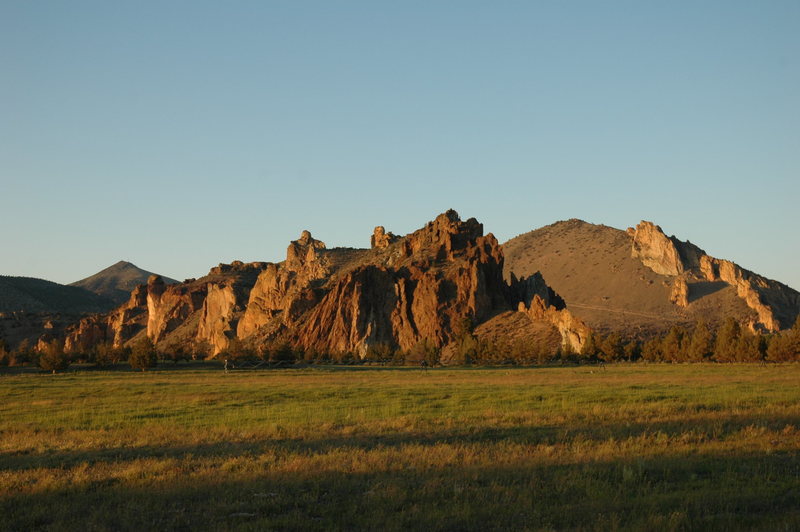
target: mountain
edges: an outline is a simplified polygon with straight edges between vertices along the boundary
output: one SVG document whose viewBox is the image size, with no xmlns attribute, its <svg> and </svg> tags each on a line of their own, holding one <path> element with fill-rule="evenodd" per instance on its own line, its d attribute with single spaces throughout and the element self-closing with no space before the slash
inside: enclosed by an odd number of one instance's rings
<svg viewBox="0 0 800 532">
<path fill-rule="evenodd" d="M 67 286 L 41 279 L 26 277 L 0 276 L 0 339 L 9 347 L 13 348 L 24 340 L 34 343 L 44 334 L 51 336 L 62 336 L 66 327 L 78 321 L 85 314 L 108 311 L 116 304 L 111 300 L 79 287 Z"/>
<path fill-rule="evenodd" d="M 729 261 L 712 258 L 694 244 L 666 236 L 658 225 L 645 221 L 625 231 L 572 218 L 518 236 L 503 244 L 506 259 L 504 273 L 506 279 L 528 276 L 539 271 L 550 287 L 562 297 L 572 312 L 593 328 L 636 335 L 645 335 L 668 328 L 675 324 L 684 325 L 701 318 L 716 325 L 730 316 L 756 330 L 770 332 L 791 327 L 800 310 L 800 294 L 784 284 L 764 278 Z"/>
<path fill-rule="evenodd" d="M 5 276 L 0 276 L 0 312 L 53 313 L 79 314 L 105 311 L 114 307 L 114 302 L 107 298 L 80 287 L 68 286 L 37 278 Z"/>
<path fill-rule="evenodd" d="M 110 313 L 86 318 L 68 332 L 65 349 L 81 351 L 101 342 L 128 346 L 146 335 L 162 349 L 189 350 L 214 356 L 238 345 L 260 350 L 287 343 L 300 351 L 365 355 L 372 349 L 442 349 L 442 358 L 454 357 L 459 340 L 470 327 L 487 338 L 513 331 L 514 336 L 547 343 L 552 353 L 560 343 L 578 351 L 590 330 L 563 307 L 563 302 L 537 274 L 508 283 L 503 279 L 503 252 L 493 234 L 483 234 L 483 226 L 473 218 L 464 221 L 451 209 L 411 234 L 401 237 L 376 227 L 370 239 L 370 249 L 329 248 L 306 231 L 287 247 L 286 260 L 279 263 L 235 263 L 218 265 L 202 278 L 168 286 L 160 276 L 151 276 L 146 285 L 135 288 L 127 302 Z"/>
<path fill-rule="evenodd" d="M 87 278 L 74 282 L 69 285 L 83 288 L 113 301 L 115 305 L 119 305 L 127 301 L 132 290 L 140 284 L 146 284 L 149 277 L 154 274 L 140 268 L 129 262 L 121 261 Z M 166 284 L 173 284 L 179 281 L 161 276 Z"/>
<path fill-rule="evenodd" d="M 148 336 L 163 351 L 182 351 L 211 356 L 233 351 L 278 352 L 284 345 L 305 353 L 368 355 L 372 352 L 440 350 L 443 361 L 459 359 L 470 330 L 478 341 L 493 343 L 498 353 L 524 347 L 528 356 L 555 352 L 559 347 L 580 352 L 592 329 L 643 339 L 676 325 L 689 325 L 701 318 L 714 327 L 731 317 L 754 331 L 771 332 L 791 327 L 800 310 L 800 294 L 785 285 L 750 272 L 729 261 L 711 257 L 694 244 L 666 236 L 660 227 L 647 221 L 625 231 L 572 219 L 547 226 L 514 238 L 502 246 L 475 218 L 463 220 L 451 209 L 412 233 L 400 237 L 377 226 L 370 237 L 370 248 L 329 248 L 306 231 L 288 245 L 285 261 L 219 264 L 204 277 L 170 285 L 156 274 L 134 289 L 126 302 L 110 312 L 86 317 L 66 330 L 65 349 L 80 352 L 102 342 L 124 347 Z"/>
</svg>

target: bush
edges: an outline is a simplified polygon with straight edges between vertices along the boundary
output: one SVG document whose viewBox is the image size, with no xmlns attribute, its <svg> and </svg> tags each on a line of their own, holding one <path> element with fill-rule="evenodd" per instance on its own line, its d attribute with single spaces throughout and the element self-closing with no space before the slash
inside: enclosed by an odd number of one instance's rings
<svg viewBox="0 0 800 532">
<path fill-rule="evenodd" d="M 128 362 L 133 369 L 141 369 L 143 372 L 152 367 L 156 366 L 158 359 L 156 348 L 152 341 L 149 337 L 145 337 L 136 344 L 133 348 L 128 359 Z"/>
<path fill-rule="evenodd" d="M 124 348 L 115 348 L 111 343 L 101 343 L 96 346 L 95 355 L 95 363 L 102 366 L 107 365 L 112 365 L 127 359 L 130 354 L 128 349 Z"/>
<path fill-rule="evenodd" d="M 394 352 L 391 345 L 384 343 L 375 343 L 368 346 L 363 360 L 366 362 L 372 362 L 385 363 L 392 360 Z"/>
<path fill-rule="evenodd" d="M 4 340 L 0 339 L 0 366 L 6 366 L 10 365 L 11 359 L 11 354 L 7 347 L 7 346 Z"/>
<path fill-rule="evenodd" d="M 800 361 L 800 330 L 793 329 L 774 335 L 771 339 L 767 351 L 767 359 L 773 362 L 779 362 Z"/>
<path fill-rule="evenodd" d="M 52 340 L 46 344 L 38 360 L 38 364 L 40 368 L 46 371 L 50 371 L 54 374 L 58 371 L 62 371 L 68 368 L 70 363 L 70 359 L 65 353 L 61 344 L 58 340 Z"/>
<path fill-rule="evenodd" d="M 9 366 L 18 365 L 24 365 L 28 363 L 32 363 L 37 360 L 37 356 L 33 349 L 30 346 L 30 342 L 27 338 L 22 340 L 11 354 L 9 358 Z"/>
<path fill-rule="evenodd" d="M 420 364 L 424 362 L 429 366 L 433 366 L 438 364 L 440 360 L 440 349 L 435 345 L 433 341 L 423 338 L 414 345 L 405 360 L 415 363 Z"/>
<path fill-rule="evenodd" d="M 297 360 L 297 355 L 288 342 L 282 342 L 273 346 L 273 347 L 269 352 L 269 361 L 272 363 L 295 363 Z"/>
</svg>

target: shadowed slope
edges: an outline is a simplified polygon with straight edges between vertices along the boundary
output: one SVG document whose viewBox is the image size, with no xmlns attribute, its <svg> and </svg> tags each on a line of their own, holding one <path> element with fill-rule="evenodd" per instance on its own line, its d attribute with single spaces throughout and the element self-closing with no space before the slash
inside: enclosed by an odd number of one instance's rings
<svg viewBox="0 0 800 532">
<path fill-rule="evenodd" d="M 46 312 L 75 314 L 105 311 L 114 306 L 114 302 L 109 299 L 82 288 L 73 286 L 67 286 L 41 279 L 25 277 L 0 276 L 0 312 Z"/>
</svg>

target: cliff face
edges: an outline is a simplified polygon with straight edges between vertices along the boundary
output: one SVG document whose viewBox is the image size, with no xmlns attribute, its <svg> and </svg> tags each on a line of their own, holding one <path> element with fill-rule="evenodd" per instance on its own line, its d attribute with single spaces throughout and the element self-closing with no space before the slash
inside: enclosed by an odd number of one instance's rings
<svg viewBox="0 0 800 532">
<path fill-rule="evenodd" d="M 232 349 L 247 348 L 259 351 L 285 341 L 300 350 L 365 354 L 373 344 L 409 351 L 422 341 L 448 351 L 469 324 L 480 335 L 507 334 L 516 326 L 530 338 L 540 338 L 549 344 L 560 335 L 562 346 L 580 352 L 591 328 L 640 336 L 700 318 L 718 323 L 731 316 L 754 329 L 773 331 L 791 326 L 800 310 L 800 293 L 743 269 L 732 262 L 713 258 L 695 245 L 665 235 L 657 225 L 644 221 L 626 232 L 573 219 L 548 226 L 511 240 L 503 249 L 475 218 L 464 221 L 451 209 L 416 231 L 401 238 L 378 225 L 370 237 L 370 249 L 330 248 L 306 231 L 288 245 L 284 262 L 220 264 L 203 277 L 169 285 L 155 275 L 133 290 L 127 302 L 106 314 L 88 316 L 66 330 L 65 348 L 70 351 L 87 350 L 100 343 L 127 346 L 147 335 L 165 352 L 178 348 L 214 356 Z M 507 252 L 512 264 L 504 274 Z"/>
<path fill-rule="evenodd" d="M 440 347 L 454 340 L 456 327 L 465 320 L 475 323 L 481 322 L 494 313 L 509 309 L 508 290 L 502 278 L 502 253 L 496 240 L 492 235 L 483 236 L 483 226 L 473 219 L 462 222 L 454 211 L 449 211 L 421 229 L 391 244 L 375 246 L 383 251 L 375 257 L 373 264 L 360 266 L 331 281 L 328 291 L 297 332 L 296 341 L 301 347 L 323 350 L 364 352 L 369 344 L 380 343 L 409 349 L 424 338 Z"/>
<path fill-rule="evenodd" d="M 230 265 L 222 264 L 214 268 L 202 279 L 167 285 L 160 276 L 154 275 L 149 278 L 147 285 L 141 285 L 132 291 L 129 301 L 110 313 L 92 316 L 83 320 L 68 330 L 65 340 L 65 350 L 70 351 L 84 350 L 99 343 L 110 343 L 117 347 L 123 346 L 145 334 L 158 345 L 173 347 L 193 348 L 206 345 L 211 350 L 224 349 L 231 338 L 258 273 L 266 267 L 265 263 L 244 264 L 237 261 Z"/>
<path fill-rule="evenodd" d="M 536 321 L 544 321 L 554 326 L 562 337 L 562 347 L 568 348 L 575 353 L 581 352 L 590 333 L 591 329 L 580 319 L 576 317 L 566 308 L 559 308 L 548 304 L 540 295 L 535 294 L 528 304 L 520 301 L 518 310 L 528 315 L 528 317 Z"/>
<path fill-rule="evenodd" d="M 796 310 L 800 305 L 800 295 L 781 283 L 767 279 L 742 268 L 730 261 L 717 259 L 704 254 L 700 261 L 700 270 L 708 281 L 714 281 L 721 280 L 735 288 L 738 296 L 746 302 L 748 306 L 757 313 L 759 323 L 765 329 L 772 332 L 789 327 L 793 324 L 797 315 Z"/>
<path fill-rule="evenodd" d="M 146 299 L 148 320 L 147 325 L 147 336 L 156 344 L 174 330 L 192 314 L 202 307 L 208 291 L 207 287 L 182 284 L 167 286 L 160 276 L 155 275 L 148 278 Z"/>
<path fill-rule="evenodd" d="M 684 270 L 683 263 L 673 241 L 664 234 L 660 227 L 651 222 L 643 221 L 634 229 L 628 229 L 628 233 L 632 238 L 631 256 L 640 260 L 642 264 L 661 275 L 673 276 L 681 274 Z"/>
<path fill-rule="evenodd" d="M 179 347 L 203 351 L 212 356 L 225 351 L 235 340 L 257 350 L 275 341 L 288 342 L 296 347 L 327 352 L 352 352 L 363 355 L 371 345 L 380 344 L 407 351 L 423 340 L 444 348 L 460 334 L 465 323 L 477 325 L 498 314 L 516 309 L 518 301 L 530 301 L 538 293 L 537 313 L 523 307 L 528 316 L 559 328 L 571 346 L 580 341 L 563 317 L 555 319 L 563 303 L 538 275 L 508 284 L 503 279 L 503 252 L 492 234 L 483 235 L 483 226 L 474 219 L 462 221 L 455 211 L 448 211 L 415 232 L 400 238 L 378 226 L 371 236 L 371 249 L 328 248 L 306 231 L 288 246 L 285 261 L 277 264 L 236 262 L 214 268 L 203 278 L 167 286 L 159 276 L 151 276 L 146 286 L 137 287 L 128 302 L 108 314 L 85 319 L 68 333 L 67 348 L 80 351 L 103 341 L 125 346 L 146 333 L 162 350 Z"/>
<path fill-rule="evenodd" d="M 631 254 L 656 273 L 669 276 L 682 276 L 673 281 L 670 298 L 677 306 L 689 307 L 691 285 L 687 281 L 704 280 L 710 282 L 722 281 L 734 288 L 738 297 L 754 312 L 756 319 L 752 326 L 771 332 L 790 327 L 796 318 L 800 302 L 800 295 L 783 284 L 762 277 L 740 267 L 733 262 L 712 257 L 696 246 L 688 242 L 682 242 L 674 237 L 667 237 L 660 228 L 650 222 L 642 221 L 635 229 L 629 228 L 627 233 L 632 237 Z"/>
<path fill-rule="evenodd" d="M 364 353 L 370 344 L 384 344 L 407 350 L 424 338 L 441 347 L 453 339 L 455 326 L 467 319 L 474 322 L 482 321 L 495 312 L 510 309 L 508 289 L 502 278 L 502 252 L 493 235 L 483 236 L 483 226 L 473 219 L 462 221 L 455 211 L 448 211 L 412 234 L 400 239 L 378 226 L 371 237 L 372 249 L 356 253 L 346 261 L 336 260 L 343 252 L 329 249 L 306 233 L 297 241 L 290 243 L 285 263 L 268 267 L 261 275 L 251 294 L 245 317 L 239 324 L 238 335 L 244 340 L 260 334 L 268 337 L 283 334 L 299 348 L 338 352 L 349 351 Z"/>
<path fill-rule="evenodd" d="M 293 327 L 297 319 L 317 302 L 317 297 L 312 285 L 316 281 L 327 278 L 331 272 L 331 261 L 321 253 L 326 247 L 324 242 L 314 239 L 308 231 L 303 231 L 300 239 L 291 242 L 287 249 L 287 260 L 280 264 L 268 264 L 265 269 L 259 276 L 250 294 L 242 320 L 238 324 L 237 334 L 239 338 L 248 338 L 265 326 L 271 323 L 284 327 Z M 279 323 L 272 323 L 277 316 Z"/>
</svg>

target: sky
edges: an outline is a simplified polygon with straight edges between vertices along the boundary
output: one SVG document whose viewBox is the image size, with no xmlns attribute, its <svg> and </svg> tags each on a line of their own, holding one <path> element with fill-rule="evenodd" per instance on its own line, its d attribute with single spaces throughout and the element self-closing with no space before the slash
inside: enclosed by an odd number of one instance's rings
<svg viewBox="0 0 800 532">
<path fill-rule="evenodd" d="M 287 244 L 306 229 L 329 246 L 367 247 L 374 225 L 399 234 L 410 233 L 449 208 L 478 220 L 501 241 L 554 222 L 574 217 L 623 229 L 646 219 L 720 257 L 800 290 L 800 2 L 795 0 L 672 2 L 610 1 L 361 1 L 107 2 L 22 0 L 0 2 L 0 274 L 38 277 L 64 283 L 84 278 L 122 259 L 176 279 L 201 276 L 219 262 L 284 259 Z"/>
</svg>

